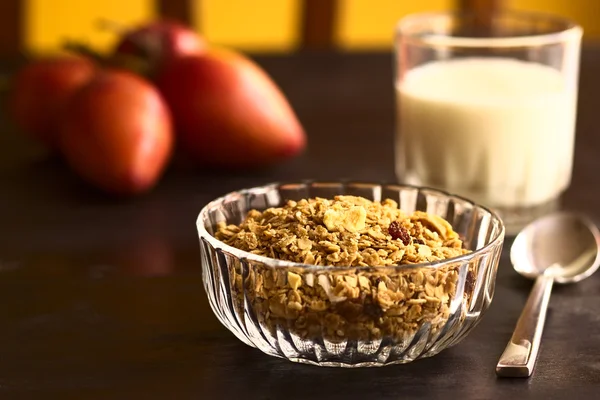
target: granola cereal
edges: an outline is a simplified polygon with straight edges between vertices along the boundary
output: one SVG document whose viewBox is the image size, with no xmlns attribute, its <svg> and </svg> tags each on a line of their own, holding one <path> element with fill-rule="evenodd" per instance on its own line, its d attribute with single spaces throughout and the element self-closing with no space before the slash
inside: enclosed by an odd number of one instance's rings
<svg viewBox="0 0 600 400">
<path fill-rule="evenodd" d="M 409 214 L 404 213 L 392 199 L 378 202 L 355 196 L 337 196 L 333 199 L 319 198 L 289 201 L 283 206 L 262 211 L 252 210 L 240 225 L 221 223 L 217 226 L 216 238 L 231 246 L 258 255 L 305 264 L 338 267 L 317 269 L 303 268 L 275 268 L 259 263 L 248 263 L 245 272 L 239 262 L 234 264 L 230 272 L 237 313 L 243 313 L 244 293 L 261 325 L 274 335 L 279 326 L 305 339 L 322 336 L 331 341 L 350 340 L 375 340 L 384 337 L 407 338 L 427 322 L 434 333 L 444 326 L 450 314 L 450 303 L 456 294 L 461 268 L 467 268 L 472 280 L 475 266 L 458 263 L 432 268 L 397 269 L 393 266 L 443 260 L 468 253 L 458 235 L 447 221 L 438 216 L 419 211 Z M 464 290 L 465 300 L 470 300 L 471 292 Z"/>
</svg>

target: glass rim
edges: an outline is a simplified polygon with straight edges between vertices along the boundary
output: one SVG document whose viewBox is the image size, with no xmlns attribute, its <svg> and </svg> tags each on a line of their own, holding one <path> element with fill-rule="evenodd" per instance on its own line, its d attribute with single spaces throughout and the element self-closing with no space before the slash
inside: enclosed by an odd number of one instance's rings
<svg viewBox="0 0 600 400">
<path fill-rule="evenodd" d="M 242 260 L 260 263 L 269 267 L 278 268 L 301 268 L 311 272 L 357 270 L 391 270 L 398 271 L 425 268 L 438 268 L 457 263 L 467 263 L 480 256 L 488 253 L 494 248 L 503 244 L 505 238 L 506 230 L 503 220 L 496 212 L 489 208 L 459 195 L 452 194 L 444 190 L 430 187 L 393 183 L 363 182 L 353 181 L 347 182 L 335 181 L 291 181 L 287 182 L 274 182 L 266 185 L 243 189 L 231 192 L 211 201 L 202 208 L 196 220 L 196 225 L 200 241 L 204 240 L 210 244 L 217 252 L 224 251 Z M 377 185 L 381 187 L 390 186 L 400 187 L 408 189 L 426 190 L 463 201 L 488 213 L 493 221 L 497 221 L 499 229 L 495 236 L 480 248 L 462 255 L 436 261 L 413 264 L 407 264 L 383 266 L 337 266 L 308 264 L 276 259 L 251 253 L 231 246 L 219 240 L 206 229 L 204 221 L 210 210 L 224 203 L 227 199 L 238 198 L 243 195 L 257 191 L 263 191 L 276 188 L 282 185 L 299 184 L 317 184 L 320 183 L 356 183 Z"/>
<path fill-rule="evenodd" d="M 568 18 L 549 13 L 530 11 L 518 11 L 511 10 L 499 12 L 498 17 L 508 17 L 527 18 L 532 22 L 544 21 L 557 23 L 565 28 L 550 32 L 520 36 L 488 37 L 453 36 L 446 34 L 433 34 L 422 36 L 415 32 L 411 32 L 409 28 L 415 23 L 425 21 L 429 19 L 444 17 L 451 19 L 463 18 L 474 14 L 470 13 L 451 11 L 423 12 L 409 14 L 399 20 L 396 25 L 396 37 L 400 37 L 414 45 L 420 45 L 432 47 L 492 48 L 531 47 L 562 43 L 581 38 L 584 29 L 576 22 Z"/>
</svg>

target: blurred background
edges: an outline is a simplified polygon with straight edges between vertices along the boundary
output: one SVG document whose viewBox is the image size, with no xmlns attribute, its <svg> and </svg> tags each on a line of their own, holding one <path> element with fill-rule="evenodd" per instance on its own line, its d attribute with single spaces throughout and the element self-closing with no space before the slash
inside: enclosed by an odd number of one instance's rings
<svg viewBox="0 0 600 400">
<path fill-rule="evenodd" d="M 243 51 L 263 53 L 284 53 L 306 48 L 333 48 L 345 51 L 374 51 L 390 49 L 393 27 L 397 20 L 408 13 L 429 10 L 443 10 L 464 6 L 464 0 L 253 0 L 4 0 L 0 1 L 0 56 L 9 56 L 19 53 L 34 54 L 56 51 L 65 38 L 82 40 L 100 50 L 108 49 L 117 36 L 97 28 L 98 18 L 105 18 L 127 26 L 149 20 L 158 15 L 172 16 L 192 25 L 214 44 L 230 46 Z M 586 42 L 600 41 L 600 0 L 503 0 L 500 5 L 506 8 L 543 11 L 560 14 L 572 18 L 584 26 Z"/>
</svg>

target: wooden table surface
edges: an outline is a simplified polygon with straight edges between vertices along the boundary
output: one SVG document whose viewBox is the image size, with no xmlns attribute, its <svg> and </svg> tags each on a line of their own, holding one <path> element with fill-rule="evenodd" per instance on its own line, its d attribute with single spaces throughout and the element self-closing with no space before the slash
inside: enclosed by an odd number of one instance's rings
<svg viewBox="0 0 600 400">
<path fill-rule="evenodd" d="M 199 250 L 195 228 L 196 213 L 210 200 L 226 192 L 278 180 L 344 178 L 368 180 L 394 180 L 392 145 L 394 118 L 391 54 L 315 55 L 256 57 L 286 92 L 309 134 L 309 149 L 301 157 L 267 171 L 232 174 L 173 167 L 153 193 L 127 202 L 110 199 L 81 184 L 63 165 L 15 133 L 3 116 L 0 123 L 0 398 L 253 399 L 345 399 L 454 398 L 463 399 L 548 398 L 600 397 L 600 274 L 574 286 L 555 287 L 536 373 L 529 379 L 497 380 L 493 369 L 510 336 L 532 283 L 514 274 L 507 256 L 508 242 L 499 269 L 495 299 L 483 320 L 464 341 L 432 358 L 405 365 L 353 370 L 304 366 L 267 356 L 239 342 L 212 315 L 201 282 Z M 584 211 L 600 222 L 600 101 L 600 49 L 588 48 L 583 51 L 577 141 L 573 184 L 564 197 L 564 207 Z"/>
</svg>

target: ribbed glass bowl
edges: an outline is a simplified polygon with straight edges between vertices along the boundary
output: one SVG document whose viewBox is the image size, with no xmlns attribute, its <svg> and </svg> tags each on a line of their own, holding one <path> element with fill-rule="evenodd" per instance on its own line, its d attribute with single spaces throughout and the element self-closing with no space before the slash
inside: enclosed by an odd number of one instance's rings
<svg viewBox="0 0 600 400">
<path fill-rule="evenodd" d="M 298 362 L 326 366 L 357 367 L 407 363 L 419 358 L 432 356 L 460 341 L 475 327 L 490 304 L 494 293 L 496 273 L 504 238 L 504 226 L 496 214 L 468 200 L 437 190 L 398 185 L 383 185 L 367 183 L 305 182 L 299 183 L 274 184 L 233 192 L 206 205 L 199 214 L 197 225 L 200 241 L 203 283 L 212 309 L 221 323 L 243 342 L 268 354 Z M 332 267 L 307 265 L 277 260 L 256 255 L 229 246 L 213 237 L 216 224 L 220 221 L 239 225 L 250 209 L 264 210 L 269 207 L 282 206 L 286 201 L 317 197 L 332 198 L 336 195 L 357 195 L 376 201 L 394 199 L 405 212 L 423 211 L 441 216 L 449 221 L 471 253 L 458 257 L 432 263 L 386 267 Z M 361 291 L 351 299 L 331 295 L 331 288 L 338 284 L 349 285 Z"/>
</svg>

